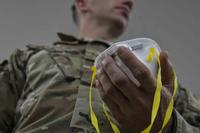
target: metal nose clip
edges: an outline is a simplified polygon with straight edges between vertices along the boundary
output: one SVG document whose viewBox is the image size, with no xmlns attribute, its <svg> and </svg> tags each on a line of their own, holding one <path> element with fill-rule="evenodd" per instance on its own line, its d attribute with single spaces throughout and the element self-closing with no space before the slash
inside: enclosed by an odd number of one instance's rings
<svg viewBox="0 0 200 133">
<path fill-rule="evenodd" d="M 141 43 L 136 45 L 131 46 L 131 50 L 134 51 L 140 49 L 144 48 L 143 47 L 143 43 L 142 45 Z"/>
</svg>

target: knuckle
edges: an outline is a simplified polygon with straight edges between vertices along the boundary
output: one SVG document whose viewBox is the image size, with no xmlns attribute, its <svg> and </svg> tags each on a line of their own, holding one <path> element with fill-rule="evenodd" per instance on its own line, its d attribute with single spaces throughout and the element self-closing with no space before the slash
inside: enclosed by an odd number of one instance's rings
<svg viewBox="0 0 200 133">
<path fill-rule="evenodd" d="M 161 93 L 162 97 L 163 100 L 161 101 L 163 105 L 168 105 L 173 95 L 171 95 L 173 94 L 169 92 L 166 88 L 162 88 L 162 89 Z"/>
<path fill-rule="evenodd" d="M 105 95 L 109 95 L 113 93 L 113 88 L 114 87 L 110 86 L 106 89 L 105 94 Z"/>
<path fill-rule="evenodd" d="M 148 69 L 149 68 L 141 68 L 137 67 L 139 68 L 134 69 L 134 76 L 137 78 L 141 78 L 139 79 L 145 78 L 150 75 L 148 74 L 150 73 Z"/>
<path fill-rule="evenodd" d="M 117 113 L 113 113 L 114 117 L 120 124 L 124 123 L 124 120 L 123 116 L 118 113 L 116 114 Z"/>
<path fill-rule="evenodd" d="M 108 95 L 104 93 L 103 95 L 102 93 L 102 99 L 105 103 L 109 98 Z"/>
<path fill-rule="evenodd" d="M 124 77 L 120 76 L 116 76 L 114 82 L 116 85 L 121 86 L 125 84 L 126 83 L 126 79 Z"/>
<path fill-rule="evenodd" d="M 104 94 L 102 90 L 100 89 L 98 89 L 98 91 L 101 97 L 103 97 Z"/>
<path fill-rule="evenodd" d="M 103 95 L 102 93 L 102 98 L 104 101 L 108 100 L 110 95 L 111 95 L 113 91 L 112 87 L 110 87 L 106 89 L 104 93 Z"/>
<path fill-rule="evenodd" d="M 104 60 L 103 63 L 104 68 L 108 68 L 112 62 L 112 60 L 108 58 Z"/>
</svg>

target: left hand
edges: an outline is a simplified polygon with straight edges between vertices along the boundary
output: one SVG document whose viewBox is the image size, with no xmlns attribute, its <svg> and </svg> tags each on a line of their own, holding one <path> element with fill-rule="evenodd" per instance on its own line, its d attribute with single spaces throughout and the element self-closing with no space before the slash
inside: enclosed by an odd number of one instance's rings
<svg viewBox="0 0 200 133">
<path fill-rule="evenodd" d="M 113 116 L 119 123 L 122 127 L 129 130 L 129 129 L 133 132 L 140 132 L 146 128 L 150 124 L 152 107 L 153 100 L 156 87 L 156 78 L 144 64 L 138 60 L 136 56 L 128 49 L 124 47 L 120 47 L 117 52 L 118 55 L 123 62 L 130 70 L 133 74 L 136 79 L 141 83 L 141 87 L 137 87 L 117 65 L 111 56 L 107 56 L 103 61 L 101 65 L 97 66 L 97 76 L 96 85 L 98 89 L 103 100 L 106 104 L 110 110 Z M 171 63 L 169 62 L 167 54 L 161 51 L 160 58 L 162 71 L 161 71 L 163 87 L 162 90 L 161 102 L 158 113 L 151 132 L 158 132 L 161 128 L 167 107 L 172 96 L 174 79 L 173 73 L 173 69 Z M 173 124 L 172 123 L 172 117 L 169 122 L 169 125 Z M 166 127 L 169 129 L 171 129 L 171 125 Z"/>
</svg>

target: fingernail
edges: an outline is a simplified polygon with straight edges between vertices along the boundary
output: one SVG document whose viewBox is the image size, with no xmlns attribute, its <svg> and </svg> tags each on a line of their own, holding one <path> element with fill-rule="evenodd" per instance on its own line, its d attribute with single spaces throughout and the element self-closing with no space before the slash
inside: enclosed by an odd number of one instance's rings
<svg viewBox="0 0 200 133">
<path fill-rule="evenodd" d="M 95 84 L 98 88 L 99 85 L 99 82 L 96 78 L 95 83 Z"/>
<path fill-rule="evenodd" d="M 105 58 L 102 62 L 103 65 L 105 65 L 105 61 L 106 63 Z"/>
<path fill-rule="evenodd" d="M 98 86 L 98 84 L 99 84 L 97 79 L 95 79 L 95 85 Z"/>
<path fill-rule="evenodd" d="M 106 62 L 108 56 L 106 56 L 102 61 L 102 65 L 105 66 Z"/>
<path fill-rule="evenodd" d="M 97 71 L 97 75 L 101 74 L 102 70 L 102 68 L 98 68 Z"/>
</svg>

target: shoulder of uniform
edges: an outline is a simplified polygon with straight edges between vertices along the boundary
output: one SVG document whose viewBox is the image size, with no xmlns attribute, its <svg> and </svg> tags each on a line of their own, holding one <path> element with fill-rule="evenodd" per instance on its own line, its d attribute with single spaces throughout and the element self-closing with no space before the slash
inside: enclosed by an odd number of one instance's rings
<svg viewBox="0 0 200 133">
<path fill-rule="evenodd" d="M 60 39 L 53 44 L 56 45 L 75 45 L 82 44 L 80 45 L 87 44 L 88 44 L 88 40 L 87 42 L 86 40 L 77 38 L 71 35 L 69 35 L 62 33 L 58 32 L 60 33 L 57 33 L 57 34 L 59 38 Z"/>
<path fill-rule="evenodd" d="M 26 47 L 28 50 L 41 51 L 39 50 L 50 49 L 54 49 L 53 45 L 51 44 L 27 44 Z"/>
<path fill-rule="evenodd" d="M 78 38 L 71 35 L 69 35 L 62 33 L 58 32 L 60 33 L 57 33 L 58 37 L 59 37 L 60 41 L 55 42 L 54 45 L 80 45 L 78 44 L 82 45 L 93 44 L 103 45 L 107 47 L 111 46 L 110 45 L 109 43 L 101 40 L 89 40 L 81 38 Z"/>
</svg>

